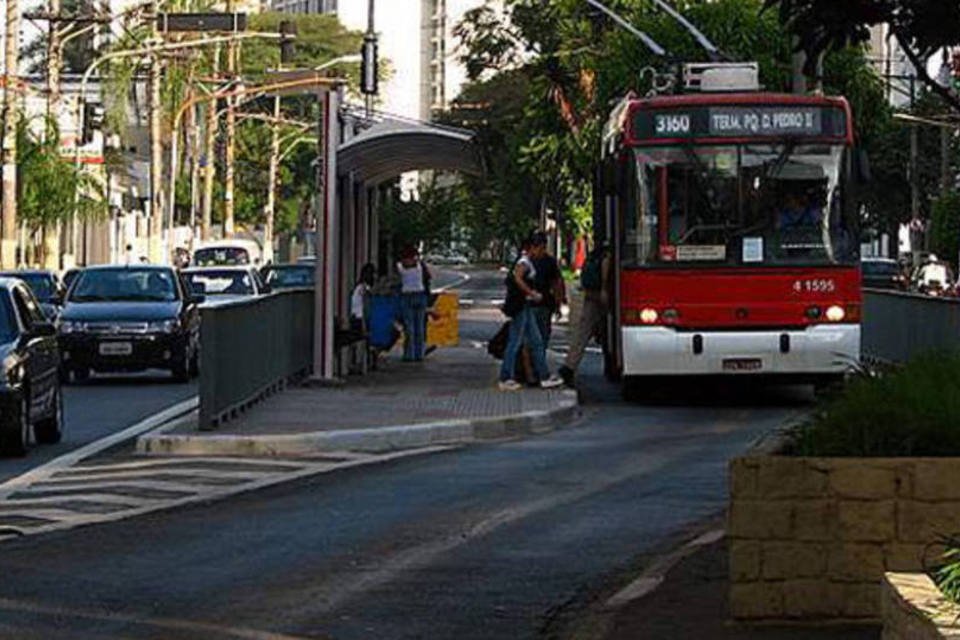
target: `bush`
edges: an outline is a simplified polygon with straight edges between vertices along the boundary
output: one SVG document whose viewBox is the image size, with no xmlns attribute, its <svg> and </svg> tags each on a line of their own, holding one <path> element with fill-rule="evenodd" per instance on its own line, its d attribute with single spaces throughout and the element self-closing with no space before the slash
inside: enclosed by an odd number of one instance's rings
<svg viewBox="0 0 960 640">
<path fill-rule="evenodd" d="M 956 603 L 960 602 L 960 540 L 955 536 L 949 536 L 937 541 L 945 545 L 945 550 L 942 556 L 943 563 L 932 572 L 932 576 L 937 585 L 947 598 Z"/>
<path fill-rule="evenodd" d="M 809 422 L 798 428 L 792 453 L 808 456 L 865 457 L 960 456 L 960 353 L 932 353 L 917 358 L 901 368 L 884 372 L 865 372 L 859 375 L 836 396 L 826 401 Z"/>
<path fill-rule="evenodd" d="M 933 251 L 942 259 L 956 265 L 957 257 L 960 252 L 960 193 L 952 191 L 939 197 L 933 204 L 931 226 L 931 242 Z"/>
</svg>

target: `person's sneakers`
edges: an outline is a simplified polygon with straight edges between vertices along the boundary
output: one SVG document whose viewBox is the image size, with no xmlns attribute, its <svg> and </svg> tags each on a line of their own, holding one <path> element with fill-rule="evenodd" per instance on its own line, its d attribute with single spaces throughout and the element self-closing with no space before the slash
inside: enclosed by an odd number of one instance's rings
<svg viewBox="0 0 960 640">
<path fill-rule="evenodd" d="M 543 389 L 551 389 L 559 387 L 564 385 L 564 380 L 556 375 L 552 375 L 548 379 L 540 381 L 540 387 Z"/>
<path fill-rule="evenodd" d="M 575 387 L 575 371 L 564 365 L 558 368 L 558 373 L 559 375 L 565 385 L 571 388 Z"/>
<path fill-rule="evenodd" d="M 523 385 L 514 380 L 499 381 L 498 387 L 500 391 L 518 391 L 523 389 Z"/>
</svg>

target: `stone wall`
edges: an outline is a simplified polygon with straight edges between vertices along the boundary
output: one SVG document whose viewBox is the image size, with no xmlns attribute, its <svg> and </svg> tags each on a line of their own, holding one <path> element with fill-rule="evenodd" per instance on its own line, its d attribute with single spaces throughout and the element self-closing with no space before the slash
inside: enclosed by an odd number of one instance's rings
<svg viewBox="0 0 960 640">
<path fill-rule="evenodd" d="M 881 582 L 885 571 L 921 571 L 925 563 L 938 558 L 941 550 L 929 544 L 941 535 L 960 532 L 960 459 L 876 458 L 811 458 L 776 456 L 749 456 L 733 460 L 730 471 L 730 504 L 728 529 L 730 541 L 730 610 L 735 619 L 756 621 L 798 619 L 876 621 L 880 618 Z"/>
<path fill-rule="evenodd" d="M 882 581 L 882 606 L 883 628 L 882 640 L 937 640 L 943 638 L 960 638 L 960 608 L 946 599 L 933 582 L 926 574 L 914 573 L 887 573 Z"/>
</svg>

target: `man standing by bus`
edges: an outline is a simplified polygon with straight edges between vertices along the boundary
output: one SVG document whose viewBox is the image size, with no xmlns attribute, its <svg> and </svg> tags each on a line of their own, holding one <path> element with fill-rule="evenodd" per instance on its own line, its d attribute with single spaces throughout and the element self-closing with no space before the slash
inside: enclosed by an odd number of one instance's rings
<svg viewBox="0 0 960 640">
<path fill-rule="evenodd" d="M 581 285 L 584 295 L 583 305 L 578 325 L 574 329 L 569 348 L 564 364 L 559 368 L 558 373 L 568 387 L 574 386 L 576 373 L 590 339 L 608 312 L 610 301 L 610 281 L 612 262 L 611 251 L 604 241 L 596 247 L 587 259 L 581 272 Z"/>
</svg>

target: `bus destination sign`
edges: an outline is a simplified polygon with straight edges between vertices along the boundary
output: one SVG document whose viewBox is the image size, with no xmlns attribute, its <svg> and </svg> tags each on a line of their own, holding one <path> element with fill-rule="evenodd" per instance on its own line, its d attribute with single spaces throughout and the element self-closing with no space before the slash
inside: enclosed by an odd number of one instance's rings
<svg viewBox="0 0 960 640">
<path fill-rule="evenodd" d="M 799 105 L 752 106 L 746 105 L 718 105 L 710 106 L 656 110 L 639 110 L 634 114 L 632 135 L 636 142 L 656 143 L 658 139 L 678 139 L 701 138 L 708 139 L 769 138 L 798 136 L 809 137 L 845 137 L 846 121 L 844 112 L 840 108 Z"/>
</svg>

